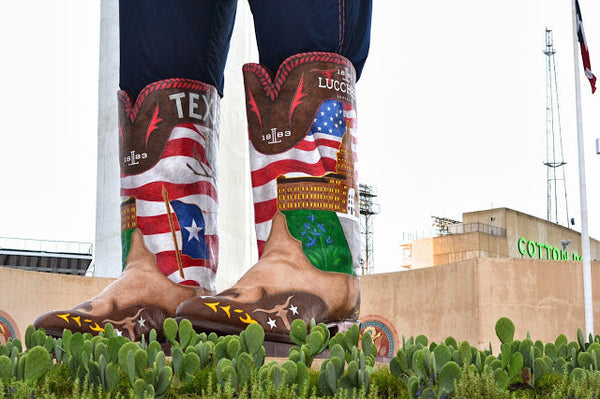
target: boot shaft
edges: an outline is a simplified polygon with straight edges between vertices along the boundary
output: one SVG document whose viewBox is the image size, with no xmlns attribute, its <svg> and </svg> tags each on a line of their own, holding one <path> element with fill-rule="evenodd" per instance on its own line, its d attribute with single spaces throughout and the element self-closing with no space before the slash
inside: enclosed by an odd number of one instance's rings
<svg viewBox="0 0 600 399">
<path fill-rule="evenodd" d="M 257 64 L 246 64 L 243 69 L 246 89 L 247 113 L 249 129 L 251 173 L 254 199 L 256 230 L 260 257 L 269 236 L 274 215 L 279 211 L 285 215 L 290 234 L 301 242 L 306 256 L 314 266 L 321 270 L 356 274 L 360 252 L 360 236 L 358 198 L 358 185 L 355 166 L 356 126 L 354 83 L 356 75 L 352 63 L 340 55 L 328 53 L 305 53 L 288 58 L 280 67 L 274 79 L 265 68 Z"/>
<path fill-rule="evenodd" d="M 121 205 L 123 266 L 128 257 L 131 233 L 137 228 L 143 235 L 145 245 L 155 255 L 158 266 L 162 273 L 175 282 L 191 285 L 198 285 L 214 291 L 214 280 L 218 262 L 216 156 L 218 143 L 219 97 L 214 87 L 195 81 L 183 79 L 170 79 L 148 85 L 140 94 L 134 104 L 127 92 L 119 91 L 119 139 L 122 207 Z"/>
</svg>

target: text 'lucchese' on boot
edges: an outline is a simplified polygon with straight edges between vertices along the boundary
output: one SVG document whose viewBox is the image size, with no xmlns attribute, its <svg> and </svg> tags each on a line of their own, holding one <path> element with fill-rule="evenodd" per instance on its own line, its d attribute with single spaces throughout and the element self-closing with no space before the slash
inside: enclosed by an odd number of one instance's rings
<svg viewBox="0 0 600 399">
<path fill-rule="evenodd" d="M 43 328 L 51 335 L 60 336 L 64 329 L 98 334 L 109 321 L 120 334 L 135 340 L 155 329 L 161 335 L 163 322 L 166 317 L 174 317 L 177 306 L 182 302 L 197 295 L 213 294 L 218 252 L 217 226 L 216 153 L 218 138 L 218 95 L 215 88 L 197 81 L 182 79 L 170 79 L 147 85 L 134 103 L 127 93 L 119 91 L 119 118 L 121 186 L 121 232 L 124 269 L 121 276 L 95 297 L 71 309 L 50 312 L 38 317 L 34 324 L 38 328 Z"/>
<path fill-rule="evenodd" d="M 328 53 L 305 53 L 289 57 L 280 67 L 274 79 L 262 65 L 248 64 L 244 66 L 247 112 L 250 140 L 250 156 L 256 229 L 260 260 L 232 287 L 214 296 L 200 296 L 185 301 L 177 308 L 177 317 L 189 319 L 197 330 L 237 334 L 252 322 L 264 326 L 267 340 L 289 342 L 289 331 L 293 320 L 300 318 L 308 323 L 312 319 L 332 326 L 357 320 L 360 301 L 359 283 L 356 273 L 360 251 L 360 240 L 357 180 L 355 170 L 355 72 L 351 62 L 339 55 Z"/>
</svg>

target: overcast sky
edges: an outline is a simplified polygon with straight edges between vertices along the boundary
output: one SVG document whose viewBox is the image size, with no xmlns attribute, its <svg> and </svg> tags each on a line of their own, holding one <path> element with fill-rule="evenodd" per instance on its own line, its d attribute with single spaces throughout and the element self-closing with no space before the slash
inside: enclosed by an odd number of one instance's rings
<svg viewBox="0 0 600 399">
<path fill-rule="evenodd" d="M 545 120 L 545 77 L 544 30 L 548 26 L 554 33 L 570 218 L 574 217 L 580 230 L 579 189 L 576 140 L 571 13 L 571 0 L 507 0 L 501 1 L 455 0 L 434 0 L 425 2 L 375 1 L 371 52 L 358 87 L 359 155 L 361 180 L 378 188 L 381 214 L 375 217 L 375 271 L 398 270 L 402 232 L 430 229 L 432 214 L 461 220 L 463 212 L 506 206 L 542 218 L 546 218 Z M 0 14 L 0 39 L 3 55 L 0 69 L 4 78 L 0 167 L 2 187 L 0 202 L 0 236 L 94 242 L 99 18 L 99 1 L 59 0 L 5 3 Z M 581 73 L 582 101 L 590 235 L 600 239 L 600 155 L 595 154 L 594 140 L 600 136 L 600 90 L 592 97 L 588 82 Z M 600 78 L 600 3 L 589 0 L 580 0 L 593 69 Z"/>
</svg>

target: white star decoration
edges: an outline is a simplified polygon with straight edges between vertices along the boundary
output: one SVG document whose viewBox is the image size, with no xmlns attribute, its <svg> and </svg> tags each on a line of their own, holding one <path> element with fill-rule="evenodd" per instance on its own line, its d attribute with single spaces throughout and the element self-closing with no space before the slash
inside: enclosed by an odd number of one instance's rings
<svg viewBox="0 0 600 399">
<path fill-rule="evenodd" d="M 118 336 L 122 336 L 122 331 L 121 331 L 117 329 L 115 329 L 115 331 L 117 335 Z"/>
<path fill-rule="evenodd" d="M 204 229 L 202 228 L 197 226 L 195 220 L 196 219 L 192 219 L 192 226 L 188 227 L 184 227 L 190 234 L 188 240 L 189 242 L 193 239 L 200 241 L 198 234 L 200 232 Z"/>
<path fill-rule="evenodd" d="M 276 320 L 274 320 L 269 317 L 268 320 L 267 324 L 271 327 L 271 329 L 278 327 L 276 325 Z"/>
<path fill-rule="evenodd" d="M 146 327 L 145 324 L 146 320 L 141 317 L 140 318 L 137 322 L 140 327 L 140 328 L 144 328 Z"/>
<path fill-rule="evenodd" d="M 296 306 L 290 305 L 289 310 L 293 313 L 291 314 L 298 315 L 298 311 Z"/>
</svg>

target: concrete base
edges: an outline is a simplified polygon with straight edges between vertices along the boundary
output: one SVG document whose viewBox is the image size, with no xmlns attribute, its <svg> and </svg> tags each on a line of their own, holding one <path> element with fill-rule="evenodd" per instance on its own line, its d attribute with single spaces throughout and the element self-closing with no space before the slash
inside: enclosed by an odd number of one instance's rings
<svg viewBox="0 0 600 399">
<path fill-rule="evenodd" d="M 398 332 L 397 342 L 399 347 L 402 342 L 402 336 L 408 337 L 424 334 L 432 341 L 439 342 L 452 335 L 457 341 L 466 340 L 472 345 L 485 349 L 491 344 L 495 352 L 499 351 L 500 343 L 495 333 L 495 323 L 502 316 L 510 318 L 515 324 L 515 339 L 525 339 L 529 330 L 533 341 L 553 342 L 560 333 L 564 334 L 571 340 L 576 340 L 577 328 L 584 326 L 584 313 L 582 267 L 580 262 L 557 262 L 534 260 L 478 258 L 457 263 L 396 273 L 370 275 L 361 277 L 362 304 L 361 315 L 373 314 L 381 315 L 390 321 Z M 592 262 L 592 278 L 595 321 L 600 318 L 600 262 Z M 600 325 L 597 320 L 596 335 Z"/>
<path fill-rule="evenodd" d="M 584 326 L 584 315 L 582 269 L 580 262 L 558 262 L 531 260 L 476 258 L 454 264 L 394 273 L 361 276 L 361 315 L 375 315 L 391 324 L 396 348 L 401 346 L 402 338 L 424 334 L 432 341 L 439 342 L 452 335 L 457 341 L 465 340 L 483 349 L 491 343 L 495 352 L 499 351 L 499 342 L 495 333 L 495 323 L 502 316 L 510 317 L 516 327 L 515 338 L 524 339 L 529 331 L 533 340 L 552 341 L 563 332 L 571 341 L 576 339 L 577 328 Z M 16 335 L 20 337 L 39 314 L 55 309 L 67 309 L 94 296 L 114 279 L 108 278 L 94 278 L 23 271 L 0 267 L 0 314 L 0 325 L 12 323 Z M 592 273 L 594 292 L 594 319 L 599 320 L 600 313 L 600 262 L 592 262 Z"/>
<path fill-rule="evenodd" d="M 49 311 L 60 309 L 68 309 L 95 296 L 114 280 L 113 278 L 76 276 L 59 274 L 24 271 L 0 266 L 0 292 L 4 295 L 0 295 L 0 323 L 11 324 L 18 337 L 22 339 L 26 329 L 38 316 Z M 10 326 L 4 326 L 5 334 L 11 330 Z M 7 339 L 0 337 L 0 343 Z"/>
</svg>

